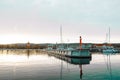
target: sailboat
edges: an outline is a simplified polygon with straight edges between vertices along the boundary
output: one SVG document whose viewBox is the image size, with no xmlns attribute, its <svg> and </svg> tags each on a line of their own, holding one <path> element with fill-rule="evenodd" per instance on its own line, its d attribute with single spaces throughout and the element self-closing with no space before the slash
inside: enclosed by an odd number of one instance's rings
<svg viewBox="0 0 120 80">
<path fill-rule="evenodd" d="M 107 46 L 105 46 L 105 48 L 101 51 L 104 53 L 117 53 L 119 51 L 112 47 L 114 46 L 111 46 L 110 41 L 110 26 L 109 29 L 109 33 L 108 38 L 109 36 L 109 42 Z"/>
</svg>

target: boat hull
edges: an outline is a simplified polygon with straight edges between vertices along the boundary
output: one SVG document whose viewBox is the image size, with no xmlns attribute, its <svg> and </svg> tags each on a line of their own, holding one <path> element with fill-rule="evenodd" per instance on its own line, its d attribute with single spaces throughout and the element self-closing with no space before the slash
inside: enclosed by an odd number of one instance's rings
<svg viewBox="0 0 120 80">
<path fill-rule="evenodd" d="M 103 53 L 118 53 L 120 51 L 113 49 L 107 49 L 103 50 Z"/>
<path fill-rule="evenodd" d="M 84 49 L 80 50 L 73 50 L 69 52 L 69 53 L 65 55 L 66 57 L 75 58 L 91 58 L 91 54 L 88 49 Z"/>
</svg>

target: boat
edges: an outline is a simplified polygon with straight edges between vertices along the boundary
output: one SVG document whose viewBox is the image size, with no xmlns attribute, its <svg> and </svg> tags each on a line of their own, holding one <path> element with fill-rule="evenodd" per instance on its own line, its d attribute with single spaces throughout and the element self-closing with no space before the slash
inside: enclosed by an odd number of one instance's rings
<svg viewBox="0 0 120 80">
<path fill-rule="evenodd" d="M 112 47 L 108 47 L 104 49 L 103 48 L 103 53 L 117 53 L 120 52 L 116 49 Z"/>
<path fill-rule="evenodd" d="M 80 35 L 80 48 L 78 49 L 69 48 L 65 49 L 63 45 L 62 38 L 62 25 L 60 28 L 60 33 L 61 43 L 61 47 L 58 48 L 54 51 L 51 52 L 54 53 L 58 55 L 67 57 L 76 58 L 87 58 L 91 57 L 91 52 L 90 54 L 89 49 L 83 48 L 82 47 L 82 38 Z"/>
<path fill-rule="evenodd" d="M 103 50 L 101 51 L 104 53 L 118 53 L 119 51 L 112 46 L 111 47 L 110 40 L 110 26 L 109 28 L 109 33 L 108 38 L 109 36 L 109 41 L 108 46 L 104 46 Z"/>
<path fill-rule="evenodd" d="M 80 49 L 68 50 L 65 54 L 66 57 L 77 58 L 87 58 L 91 57 L 91 52 L 90 54 L 89 49 L 82 48 L 82 39 L 80 35 Z"/>
</svg>

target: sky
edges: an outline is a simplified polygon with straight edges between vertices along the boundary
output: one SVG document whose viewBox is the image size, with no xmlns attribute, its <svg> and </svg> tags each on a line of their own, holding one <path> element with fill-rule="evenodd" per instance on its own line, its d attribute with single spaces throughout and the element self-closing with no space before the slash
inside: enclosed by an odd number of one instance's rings
<svg viewBox="0 0 120 80">
<path fill-rule="evenodd" d="M 27 43 L 28 41 L 32 43 L 60 43 L 60 26 L 62 26 L 62 34 L 63 42 L 66 43 L 70 43 L 79 42 L 79 36 L 82 36 L 83 42 L 98 43 L 102 43 L 106 42 L 106 34 L 108 34 L 109 26 L 110 28 L 110 42 L 112 43 L 116 43 L 120 42 L 120 36 L 119 38 L 120 30 L 120 4 L 120 0 L 0 0 L 0 44 L 17 43 Z"/>
</svg>

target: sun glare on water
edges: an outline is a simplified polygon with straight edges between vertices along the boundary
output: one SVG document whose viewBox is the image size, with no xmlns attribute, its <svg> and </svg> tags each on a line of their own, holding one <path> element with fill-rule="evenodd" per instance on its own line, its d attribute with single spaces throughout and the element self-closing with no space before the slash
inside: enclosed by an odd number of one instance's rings
<svg viewBox="0 0 120 80">
<path fill-rule="evenodd" d="M 10 55 L 0 54 L 0 62 L 17 62 L 26 61 L 27 59 L 27 57 L 25 56 L 14 55 Z"/>
</svg>

